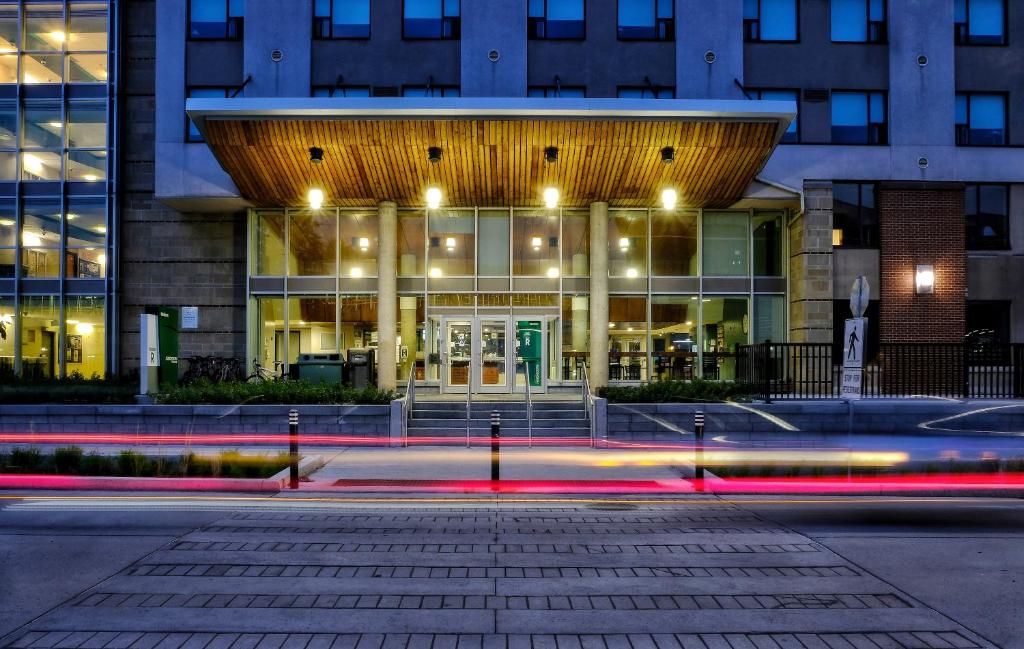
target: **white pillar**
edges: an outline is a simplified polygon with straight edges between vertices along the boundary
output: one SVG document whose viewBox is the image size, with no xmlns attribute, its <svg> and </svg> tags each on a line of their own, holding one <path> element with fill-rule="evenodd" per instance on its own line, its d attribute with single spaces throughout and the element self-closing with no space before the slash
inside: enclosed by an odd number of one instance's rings
<svg viewBox="0 0 1024 649">
<path fill-rule="evenodd" d="M 396 343 L 397 315 L 397 207 L 394 202 L 384 201 L 378 204 L 378 288 L 377 292 L 378 304 L 378 345 L 377 352 L 378 374 L 377 386 L 382 389 L 395 389 L 397 356 Z"/>
<path fill-rule="evenodd" d="M 400 363 L 402 374 L 396 378 L 403 382 L 408 380 L 410 369 L 415 363 L 416 358 L 417 340 L 417 297 L 404 296 L 400 299 L 400 318 L 401 346 L 408 349 L 408 357 L 404 363 Z M 399 359 L 401 351 L 399 347 Z"/>
<path fill-rule="evenodd" d="M 592 389 L 608 385 L 608 247 L 607 242 L 608 220 L 608 204 L 604 202 L 595 202 L 590 205 L 590 368 L 589 377 Z"/>
</svg>

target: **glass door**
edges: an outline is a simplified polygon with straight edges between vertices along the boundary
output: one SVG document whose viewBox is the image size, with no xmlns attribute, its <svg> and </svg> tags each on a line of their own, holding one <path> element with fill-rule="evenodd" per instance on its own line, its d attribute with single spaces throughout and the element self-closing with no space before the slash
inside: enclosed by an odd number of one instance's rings
<svg viewBox="0 0 1024 649">
<path fill-rule="evenodd" d="M 473 319 L 453 319 L 443 318 L 442 323 L 442 341 L 441 359 L 442 391 L 454 393 L 465 393 L 469 387 L 471 364 L 473 360 Z"/>
<path fill-rule="evenodd" d="M 500 317 L 482 317 L 476 319 L 480 351 L 475 357 L 479 362 L 479 366 L 474 367 L 474 381 L 479 392 L 498 393 L 509 393 L 511 388 L 509 369 L 514 366 L 509 361 L 509 319 Z"/>
</svg>

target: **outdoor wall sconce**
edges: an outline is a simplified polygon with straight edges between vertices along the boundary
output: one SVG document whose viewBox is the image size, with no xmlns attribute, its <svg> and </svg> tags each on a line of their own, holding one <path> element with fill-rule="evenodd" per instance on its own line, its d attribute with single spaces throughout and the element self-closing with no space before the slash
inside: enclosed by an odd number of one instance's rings
<svg viewBox="0 0 1024 649">
<path fill-rule="evenodd" d="M 929 264 L 921 264 L 916 266 L 915 279 L 916 293 L 920 295 L 925 294 L 933 294 L 935 281 L 934 266 Z"/>
</svg>

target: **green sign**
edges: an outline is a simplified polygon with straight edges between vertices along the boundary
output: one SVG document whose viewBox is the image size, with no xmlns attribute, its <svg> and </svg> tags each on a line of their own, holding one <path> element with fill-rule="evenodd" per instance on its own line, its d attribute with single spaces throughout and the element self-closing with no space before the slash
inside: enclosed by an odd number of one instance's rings
<svg viewBox="0 0 1024 649">
<path fill-rule="evenodd" d="M 166 307 L 146 307 L 146 313 L 158 316 L 159 363 L 158 380 L 158 385 L 171 384 L 176 384 L 178 380 L 179 328 L 179 313 L 176 308 Z"/>
<path fill-rule="evenodd" d="M 529 368 L 530 387 L 542 387 L 542 327 L 540 321 L 516 321 L 516 329 L 517 357 L 521 358 L 525 366 Z"/>
</svg>

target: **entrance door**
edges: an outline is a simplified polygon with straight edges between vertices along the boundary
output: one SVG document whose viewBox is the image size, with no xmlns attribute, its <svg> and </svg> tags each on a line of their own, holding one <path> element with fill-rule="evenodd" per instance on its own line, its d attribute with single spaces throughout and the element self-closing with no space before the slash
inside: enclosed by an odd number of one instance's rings
<svg viewBox="0 0 1024 649">
<path fill-rule="evenodd" d="M 473 359 L 473 337 L 474 321 L 471 317 L 467 319 L 443 318 L 442 323 L 441 356 L 440 360 L 441 368 L 441 383 L 443 392 L 458 393 L 465 393 L 469 387 L 470 372 Z"/>
<path fill-rule="evenodd" d="M 442 317 L 440 332 L 440 359 L 441 390 L 446 393 L 465 393 L 468 388 L 475 393 L 508 393 L 525 391 L 527 369 L 529 370 L 531 391 L 537 393 L 546 391 L 545 360 L 547 351 L 546 332 L 543 318 L 537 317 L 512 319 L 506 316 Z"/>
<path fill-rule="evenodd" d="M 509 319 L 502 317 L 476 317 L 476 334 L 475 339 L 479 341 L 479 352 L 473 357 L 479 363 L 474 365 L 474 382 L 478 392 L 495 393 L 509 393 L 511 388 L 510 372 L 515 366 L 510 362 L 509 329 Z"/>
</svg>

